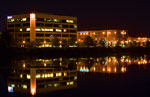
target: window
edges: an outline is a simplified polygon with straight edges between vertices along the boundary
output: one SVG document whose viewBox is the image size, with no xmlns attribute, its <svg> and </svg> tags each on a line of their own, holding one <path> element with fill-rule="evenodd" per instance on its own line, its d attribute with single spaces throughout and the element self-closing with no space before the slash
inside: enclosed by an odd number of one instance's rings
<svg viewBox="0 0 150 97">
<path fill-rule="evenodd" d="M 52 19 L 44 19 L 44 21 L 48 22 L 52 22 Z"/>
<path fill-rule="evenodd" d="M 61 71 L 60 73 L 56 73 L 56 77 L 62 76 L 62 75 Z"/>
<path fill-rule="evenodd" d="M 30 37 L 30 34 L 23 34 L 23 37 Z"/>
<path fill-rule="evenodd" d="M 67 34 L 62 34 L 62 37 L 69 37 L 69 35 Z"/>
<path fill-rule="evenodd" d="M 43 28 L 40 30 L 47 32 L 53 32 L 53 29 L 43 29 Z"/>
<path fill-rule="evenodd" d="M 53 22 L 59 22 L 59 20 L 57 19 L 53 19 Z"/>
<path fill-rule="evenodd" d="M 44 21 L 44 18 L 37 18 L 36 21 Z"/>
<path fill-rule="evenodd" d="M 27 21 L 27 18 L 22 18 L 21 21 Z"/>
<path fill-rule="evenodd" d="M 24 22 L 23 27 L 28 27 L 26 26 L 30 27 L 30 23 L 25 23 Z"/>
<path fill-rule="evenodd" d="M 9 22 L 15 22 L 15 19 L 11 19 L 9 20 L 7 21 Z"/>
<path fill-rule="evenodd" d="M 63 32 L 68 32 L 68 30 L 67 29 L 63 29 Z"/>
<path fill-rule="evenodd" d="M 9 24 L 8 27 L 14 27 L 14 24 Z"/>
<path fill-rule="evenodd" d="M 26 28 L 27 33 L 29 30 L 30 32 L 30 28 Z"/>
<path fill-rule="evenodd" d="M 76 33 L 76 30 L 70 30 L 70 32 L 75 33 Z"/>
<path fill-rule="evenodd" d="M 67 25 L 62 25 L 62 27 L 66 28 L 70 27 Z"/>
<path fill-rule="evenodd" d="M 44 37 L 44 34 L 36 34 L 37 37 Z"/>
<path fill-rule="evenodd" d="M 22 30 L 24 29 L 20 28 L 20 32 L 24 31 Z"/>
<path fill-rule="evenodd" d="M 54 27 L 58 27 L 58 24 L 54 24 Z"/>
<path fill-rule="evenodd" d="M 37 33 L 38 32 L 42 30 L 40 28 L 36 28 Z"/>
<path fill-rule="evenodd" d="M 54 29 L 45 29 L 45 31 L 50 32 L 54 31 L 52 30 Z"/>
<path fill-rule="evenodd" d="M 67 23 L 74 23 L 74 21 L 72 20 L 66 20 Z"/>
<path fill-rule="evenodd" d="M 52 24 L 45 24 L 45 27 L 52 27 Z"/>
<path fill-rule="evenodd" d="M 45 34 L 46 37 L 53 37 L 53 35 L 51 34 Z"/>
<path fill-rule="evenodd" d="M 43 28 L 44 24 L 42 23 L 36 23 L 36 26 L 42 26 Z"/>
<path fill-rule="evenodd" d="M 56 29 L 56 32 L 62 32 L 62 30 L 60 29 Z"/>
<path fill-rule="evenodd" d="M 15 24 L 15 27 L 23 27 L 23 24 Z"/>
</svg>

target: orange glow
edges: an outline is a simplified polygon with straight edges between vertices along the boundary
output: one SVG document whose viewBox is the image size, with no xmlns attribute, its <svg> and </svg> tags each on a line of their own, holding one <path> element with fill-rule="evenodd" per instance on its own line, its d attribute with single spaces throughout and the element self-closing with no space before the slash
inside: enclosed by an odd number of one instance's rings
<svg viewBox="0 0 150 97">
<path fill-rule="evenodd" d="M 35 95 L 35 90 L 33 88 L 31 94 L 34 95 Z"/>
<path fill-rule="evenodd" d="M 23 67 L 24 69 L 26 66 L 24 62 Z"/>
<path fill-rule="evenodd" d="M 23 44 L 27 43 L 25 42 L 27 41 L 23 40 Z"/>
<path fill-rule="evenodd" d="M 121 44 L 124 44 L 124 41 L 121 41 Z"/>
<path fill-rule="evenodd" d="M 35 18 L 35 14 L 33 13 L 29 15 L 32 17 L 30 18 Z"/>
<path fill-rule="evenodd" d="M 102 34 L 105 34 L 105 32 L 102 32 Z"/>
<path fill-rule="evenodd" d="M 35 14 L 33 13 L 31 14 L 30 15 L 30 41 L 35 41 L 36 36 L 36 32 L 35 29 L 36 29 L 36 25 Z"/>
<path fill-rule="evenodd" d="M 44 67 L 48 66 L 46 65 L 48 64 L 44 63 Z"/>
<path fill-rule="evenodd" d="M 110 67 L 106 70 L 109 72 L 111 72 L 111 68 Z"/>
<path fill-rule="evenodd" d="M 44 39 L 44 44 L 46 44 L 46 41 Z"/>
<path fill-rule="evenodd" d="M 105 71 L 105 68 L 103 68 L 103 71 Z"/>
<path fill-rule="evenodd" d="M 111 34 L 111 32 L 106 32 L 109 34 L 107 35 Z"/>
</svg>

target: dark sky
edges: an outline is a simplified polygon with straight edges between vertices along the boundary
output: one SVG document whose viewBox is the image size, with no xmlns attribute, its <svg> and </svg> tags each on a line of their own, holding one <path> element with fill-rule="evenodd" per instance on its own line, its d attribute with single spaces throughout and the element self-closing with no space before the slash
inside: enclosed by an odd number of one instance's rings
<svg viewBox="0 0 150 97">
<path fill-rule="evenodd" d="M 112 28 L 121 29 L 126 29 L 128 30 L 130 34 L 149 33 L 150 35 L 150 9 L 149 2 L 145 0 L 138 0 L 140 1 L 134 0 L 5 0 L 1 0 L 0 7 L 0 14 L 1 24 L 4 24 L 4 20 L 8 14 L 9 15 L 22 13 L 37 12 L 44 12 L 57 14 L 64 15 L 74 16 L 78 17 L 78 26 L 79 30 L 83 30 L 87 28 L 99 28 L 103 29 L 107 28 L 108 29 Z"/>
</svg>

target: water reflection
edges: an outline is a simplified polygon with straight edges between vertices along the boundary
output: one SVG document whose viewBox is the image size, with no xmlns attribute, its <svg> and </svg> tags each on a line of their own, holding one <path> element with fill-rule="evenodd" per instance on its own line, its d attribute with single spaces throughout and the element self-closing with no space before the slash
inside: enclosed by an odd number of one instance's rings
<svg viewBox="0 0 150 97">
<path fill-rule="evenodd" d="M 50 60 L 42 59 L 38 59 L 34 60 L 23 60 L 15 61 L 13 62 L 13 66 L 11 70 L 11 73 L 8 79 L 8 92 L 24 92 L 28 93 L 28 92 L 34 95 L 37 93 L 41 93 L 53 91 L 65 89 L 68 89 L 77 87 L 77 73 L 76 66 L 73 64 L 62 65 L 60 64 L 55 65 L 58 61 L 59 63 L 58 59 L 56 60 L 48 59 Z"/>
<path fill-rule="evenodd" d="M 37 93 L 47 93 L 51 91 L 61 90 L 65 89 L 69 89 L 77 87 L 77 73 L 84 72 L 90 72 L 109 73 L 115 74 L 118 73 L 126 73 L 128 70 L 128 66 L 134 64 L 141 65 L 150 63 L 149 56 L 143 55 L 145 56 L 138 56 L 134 57 L 126 56 L 117 57 L 113 56 L 96 58 L 57 58 L 45 59 L 47 58 L 39 59 L 30 59 L 14 60 L 10 63 L 12 64 L 11 72 L 8 78 L 8 92 L 22 92 L 29 93 L 33 95 Z"/>
</svg>

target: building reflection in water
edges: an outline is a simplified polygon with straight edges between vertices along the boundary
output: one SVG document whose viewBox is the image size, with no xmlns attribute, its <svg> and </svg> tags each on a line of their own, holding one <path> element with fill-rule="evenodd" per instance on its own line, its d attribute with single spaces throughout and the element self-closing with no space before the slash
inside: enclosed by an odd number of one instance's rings
<svg viewBox="0 0 150 97">
<path fill-rule="evenodd" d="M 8 92 L 21 92 L 30 93 L 33 95 L 35 95 L 37 93 L 41 93 L 54 91 L 58 90 L 69 89 L 77 87 L 77 74 L 76 65 L 73 63 L 69 63 L 65 65 L 63 65 L 61 64 L 66 62 L 65 61 L 65 60 L 62 62 L 62 58 L 58 58 L 60 59 L 43 59 L 29 60 L 15 61 L 12 63 L 13 65 L 11 73 L 8 79 Z"/>
<path fill-rule="evenodd" d="M 144 56 L 137 57 L 123 56 L 119 58 L 115 57 L 108 57 L 92 58 L 80 58 L 78 62 L 77 63 L 77 70 L 80 72 L 95 72 L 110 73 L 123 73 L 127 72 L 127 66 L 134 64 L 142 65 L 150 63 L 149 56 L 144 55 Z"/>
<path fill-rule="evenodd" d="M 65 89 L 69 89 L 77 87 L 77 70 L 78 72 L 78 73 L 83 72 L 91 72 L 110 73 L 123 73 L 127 72 L 128 66 L 133 64 L 142 65 L 150 63 L 149 56 L 143 55 L 145 56 L 135 57 L 126 56 L 116 57 L 110 57 L 90 58 L 65 58 L 45 59 L 35 59 L 17 60 L 12 62 L 12 70 L 10 75 L 8 79 L 8 91 L 11 92 L 27 92 L 32 94 L 33 96 L 37 93 L 41 93 Z"/>
</svg>

